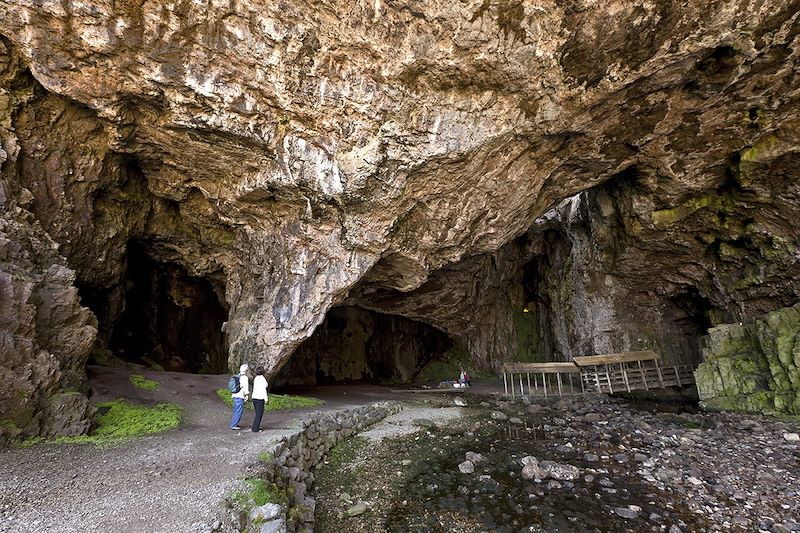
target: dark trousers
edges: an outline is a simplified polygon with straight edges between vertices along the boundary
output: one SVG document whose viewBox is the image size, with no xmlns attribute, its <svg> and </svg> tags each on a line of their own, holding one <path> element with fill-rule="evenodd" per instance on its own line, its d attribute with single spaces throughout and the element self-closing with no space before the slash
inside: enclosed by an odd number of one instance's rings
<svg viewBox="0 0 800 533">
<path fill-rule="evenodd" d="M 265 400 L 261 399 L 252 399 L 255 410 L 255 415 L 254 420 L 252 426 L 252 431 L 255 432 L 260 429 L 261 420 L 264 412 Z"/>
</svg>

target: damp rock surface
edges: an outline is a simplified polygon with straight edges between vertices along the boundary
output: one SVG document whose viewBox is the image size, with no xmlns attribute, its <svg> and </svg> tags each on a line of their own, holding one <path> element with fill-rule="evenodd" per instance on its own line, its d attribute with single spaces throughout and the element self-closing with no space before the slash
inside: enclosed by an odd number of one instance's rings
<svg viewBox="0 0 800 533">
<path fill-rule="evenodd" d="M 523 403 L 499 401 L 487 408 L 472 398 L 458 429 L 449 425 L 380 441 L 364 442 L 318 472 L 315 483 L 317 503 L 315 531 L 336 531 L 342 524 L 335 519 L 345 506 L 335 495 L 346 489 L 357 500 L 370 502 L 370 519 L 350 518 L 344 523 L 351 531 L 603 531 L 790 531 L 800 525 L 800 515 L 794 503 L 798 497 L 796 464 L 800 457 L 800 444 L 784 441 L 783 434 L 797 425 L 767 418 L 728 414 L 710 415 L 679 410 L 675 413 L 645 410 L 597 395 L 544 403 L 534 400 L 542 408 L 537 414 L 527 414 Z M 558 480 L 526 475 L 524 471 L 557 465 L 579 467 L 581 475 Z M 458 471 L 467 454 L 476 450 L 486 459 L 473 464 L 474 472 L 466 476 Z M 523 427 L 490 417 L 493 409 L 523 418 Z M 609 422 L 599 427 L 584 420 L 586 414 L 596 413 Z M 630 461 L 621 463 L 614 455 L 629 455 Z M 586 461 L 584 454 L 596 454 L 597 461 Z M 565 424 L 553 425 L 554 418 L 562 418 Z"/>
</svg>

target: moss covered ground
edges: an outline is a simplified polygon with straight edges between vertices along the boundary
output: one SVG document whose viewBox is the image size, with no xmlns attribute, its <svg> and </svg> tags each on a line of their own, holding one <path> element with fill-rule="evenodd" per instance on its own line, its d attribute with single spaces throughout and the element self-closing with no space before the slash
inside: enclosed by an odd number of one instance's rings
<svg viewBox="0 0 800 533">
<path fill-rule="evenodd" d="M 265 406 L 265 412 L 287 409 L 291 409 L 313 407 L 324 404 L 324 401 L 314 398 L 301 396 L 281 395 L 270 393 L 269 400 Z M 234 404 L 231 397 L 231 393 L 226 389 L 218 389 L 216 394 L 230 407 Z M 245 409 L 254 410 L 253 403 L 249 401 L 245 403 Z"/>
<path fill-rule="evenodd" d="M 101 403 L 96 406 L 101 414 L 96 418 L 96 427 L 87 435 L 47 439 L 35 438 L 24 442 L 22 446 L 28 446 L 42 442 L 50 442 L 58 444 L 80 444 L 113 445 L 138 437 L 162 432 L 177 428 L 180 423 L 182 415 L 182 408 L 173 404 L 160 404 L 150 407 L 130 404 L 123 399 Z"/>
<path fill-rule="evenodd" d="M 130 382 L 136 387 L 143 390 L 154 391 L 158 389 L 160 385 L 157 381 L 152 380 L 145 378 L 143 375 L 135 374 L 129 377 Z"/>
</svg>

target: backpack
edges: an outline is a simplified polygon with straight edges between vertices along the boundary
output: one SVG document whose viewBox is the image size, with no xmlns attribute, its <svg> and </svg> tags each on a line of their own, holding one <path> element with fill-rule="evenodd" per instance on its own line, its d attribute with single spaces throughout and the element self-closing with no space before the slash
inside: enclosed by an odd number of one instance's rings
<svg viewBox="0 0 800 533">
<path fill-rule="evenodd" d="M 230 377 L 228 381 L 228 391 L 234 394 L 240 392 L 241 388 L 240 381 L 240 374 L 237 374 Z"/>
</svg>

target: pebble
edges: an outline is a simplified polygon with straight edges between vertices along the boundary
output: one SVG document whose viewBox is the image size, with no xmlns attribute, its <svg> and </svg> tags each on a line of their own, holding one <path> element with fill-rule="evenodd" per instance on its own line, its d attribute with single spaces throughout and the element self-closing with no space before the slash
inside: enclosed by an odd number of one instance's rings
<svg viewBox="0 0 800 533">
<path fill-rule="evenodd" d="M 411 424 L 418 427 L 429 428 L 435 428 L 436 424 L 432 420 L 425 418 L 416 418 L 411 420 Z"/>
<path fill-rule="evenodd" d="M 352 517 L 360 515 L 366 512 L 368 508 L 366 504 L 361 501 L 348 509 L 345 514 L 349 517 Z"/>
<path fill-rule="evenodd" d="M 467 451 L 465 455 L 465 459 L 472 462 L 473 464 L 477 464 L 482 462 L 486 460 L 485 459 L 480 453 L 476 453 L 471 451 Z"/>
<path fill-rule="evenodd" d="M 796 433 L 784 433 L 783 436 L 784 440 L 791 442 L 800 442 L 800 434 Z"/>
<path fill-rule="evenodd" d="M 635 510 L 628 507 L 614 507 L 613 509 L 614 513 L 623 518 L 629 519 L 633 519 L 638 517 L 639 513 Z"/>
<path fill-rule="evenodd" d="M 475 469 L 475 467 L 472 461 L 466 460 L 458 465 L 458 468 L 460 472 L 466 474 L 470 474 L 474 473 Z"/>
</svg>

